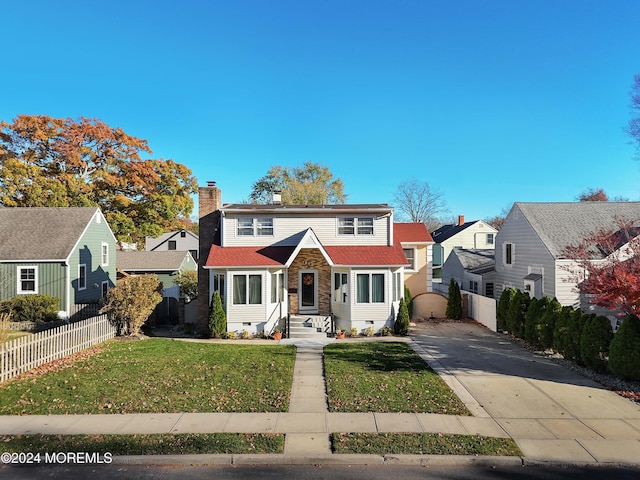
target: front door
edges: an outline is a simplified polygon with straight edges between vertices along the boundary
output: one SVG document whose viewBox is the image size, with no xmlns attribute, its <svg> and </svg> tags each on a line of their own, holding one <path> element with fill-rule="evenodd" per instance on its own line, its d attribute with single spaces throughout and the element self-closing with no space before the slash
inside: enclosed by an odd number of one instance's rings
<svg viewBox="0 0 640 480">
<path fill-rule="evenodd" d="M 318 313 L 318 299 L 317 270 L 300 270 L 298 279 L 299 283 L 299 313 Z"/>
</svg>

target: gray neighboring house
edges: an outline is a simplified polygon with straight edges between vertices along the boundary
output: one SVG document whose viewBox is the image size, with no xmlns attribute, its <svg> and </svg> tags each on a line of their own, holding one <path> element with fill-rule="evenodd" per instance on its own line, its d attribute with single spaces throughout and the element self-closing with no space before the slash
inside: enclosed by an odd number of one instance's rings
<svg viewBox="0 0 640 480">
<path fill-rule="evenodd" d="M 98 302 L 116 282 L 116 239 L 99 208 L 95 207 L 6 207 L 0 209 L 0 300 L 12 298 L 18 295 L 44 294 L 59 298 L 59 316 L 69 318 L 73 313 L 75 304 Z"/>
<path fill-rule="evenodd" d="M 118 278 L 129 276 L 147 274 L 155 274 L 163 286 L 163 296 L 178 298 L 180 297 L 179 287 L 176 285 L 175 280 L 178 273 L 190 270 L 197 271 L 197 264 L 189 251 L 118 251 L 116 256 L 117 262 Z"/>
<path fill-rule="evenodd" d="M 496 265 L 495 298 L 499 298 L 505 286 L 528 292 L 530 296 L 538 298 L 545 296 L 556 299 L 563 305 L 592 310 L 586 301 L 580 298 L 575 281 L 571 280 L 569 269 L 576 263 L 562 255 L 566 247 L 578 243 L 592 233 L 600 229 L 617 230 L 616 218 L 640 223 L 640 202 L 584 202 L 562 203 L 518 203 L 513 205 L 496 239 L 495 261 Z"/>
<path fill-rule="evenodd" d="M 159 237 L 155 238 L 151 237 L 146 237 L 145 242 L 145 251 L 189 251 L 194 259 L 197 261 L 199 257 L 199 236 L 188 230 L 182 229 L 176 231 L 168 232 L 163 234 Z"/>
<path fill-rule="evenodd" d="M 443 285 L 448 286 L 452 277 L 457 282 L 461 289 L 470 292 L 485 296 L 494 299 L 495 272 L 495 249 L 467 249 L 460 247 L 454 247 L 443 266 Z"/>
</svg>

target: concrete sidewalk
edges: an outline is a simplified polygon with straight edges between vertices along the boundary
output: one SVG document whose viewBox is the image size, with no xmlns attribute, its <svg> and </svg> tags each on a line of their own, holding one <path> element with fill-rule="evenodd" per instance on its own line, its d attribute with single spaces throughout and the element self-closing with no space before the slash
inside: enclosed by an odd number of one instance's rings
<svg viewBox="0 0 640 480">
<path fill-rule="evenodd" d="M 506 341 L 503 337 L 472 324 L 445 324 L 441 325 L 419 325 L 405 341 L 442 377 L 473 413 L 473 417 L 417 413 L 328 413 L 323 372 L 323 346 L 335 340 L 282 340 L 297 346 L 297 350 L 289 411 L 280 413 L 208 413 L 12 416 L 0 416 L 0 434 L 130 434 L 175 433 L 282 433 L 286 435 L 284 455 L 201 456 L 201 461 L 207 463 L 214 457 L 223 462 L 264 463 L 378 463 L 388 461 L 405 464 L 487 462 L 492 464 L 533 462 L 608 463 L 640 465 L 640 406 L 603 389 L 596 384 Z M 425 432 L 482 435 L 515 439 L 524 454 L 524 458 L 424 456 L 333 455 L 330 450 L 329 435 L 333 432 Z M 182 457 L 170 456 L 172 458 L 154 459 L 154 463 L 180 463 Z M 120 461 L 145 463 L 150 460 L 131 457 Z M 389 336 L 383 341 L 399 341 Z M 189 456 L 188 463 L 194 463 L 193 456 Z"/>
</svg>

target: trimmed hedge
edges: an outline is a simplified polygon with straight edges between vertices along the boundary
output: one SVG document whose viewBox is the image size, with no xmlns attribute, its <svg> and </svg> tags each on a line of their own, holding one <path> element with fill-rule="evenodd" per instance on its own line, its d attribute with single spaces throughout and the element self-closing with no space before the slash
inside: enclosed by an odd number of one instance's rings
<svg viewBox="0 0 640 480">
<path fill-rule="evenodd" d="M 525 316 L 530 302 L 530 298 L 528 294 L 518 290 L 514 295 L 509 306 L 507 313 L 506 323 L 507 329 L 511 334 L 519 338 L 524 338 L 525 324 Z"/>
<path fill-rule="evenodd" d="M 634 315 L 630 315 L 626 317 L 614 336 L 610 346 L 609 359 L 609 367 L 613 373 L 626 379 L 635 380 L 640 380 L 640 319 Z"/>
<path fill-rule="evenodd" d="M 508 310 L 512 300 L 515 295 L 516 290 L 510 287 L 506 287 L 503 291 L 497 306 L 496 317 L 498 330 L 507 330 L 507 322 L 506 322 Z"/>
<path fill-rule="evenodd" d="M 8 309 L 12 312 L 11 320 L 17 322 L 31 322 L 40 323 L 53 322 L 58 320 L 59 302 L 58 298 L 42 294 L 30 294 L 28 295 L 20 295 L 8 300 L 3 301 L 1 309 L 4 310 Z"/>
<path fill-rule="evenodd" d="M 449 285 L 448 292 L 448 297 L 446 309 L 445 313 L 447 318 L 452 319 L 461 319 L 463 314 L 462 309 L 462 301 L 461 292 L 459 287 L 456 281 L 452 278 Z"/>
<path fill-rule="evenodd" d="M 580 340 L 580 356 L 584 365 L 597 372 L 605 372 L 607 369 L 607 359 L 611 342 L 613 337 L 613 333 L 609 319 L 601 315 L 596 315 L 592 314 L 586 316 L 586 319 Z"/>
</svg>

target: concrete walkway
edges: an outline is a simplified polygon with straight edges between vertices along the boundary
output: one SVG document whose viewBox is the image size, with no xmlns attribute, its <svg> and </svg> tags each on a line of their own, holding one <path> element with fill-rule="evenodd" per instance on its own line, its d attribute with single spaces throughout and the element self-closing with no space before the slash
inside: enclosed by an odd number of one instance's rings
<svg viewBox="0 0 640 480">
<path fill-rule="evenodd" d="M 208 413 L 12 416 L 0 416 L 0 434 L 128 434 L 175 433 L 285 433 L 285 455 L 255 456 L 248 462 L 337 463 L 340 456 L 346 463 L 378 463 L 385 457 L 366 455 L 331 455 L 329 436 L 331 432 L 426 432 L 481 435 L 514 439 L 523 451 L 524 459 L 490 457 L 489 462 L 498 463 L 506 461 L 533 462 L 608 463 L 640 465 L 640 406 L 601 388 L 597 384 L 512 344 L 506 338 L 473 324 L 423 324 L 412 330 L 412 337 L 402 339 L 387 337 L 383 341 L 406 341 L 437 372 L 469 408 L 473 417 L 417 413 L 328 413 L 323 369 L 323 346 L 336 340 L 284 340 L 280 343 L 296 344 L 297 349 L 289 411 L 280 413 Z M 415 456 L 393 455 L 393 461 L 404 463 L 465 462 L 459 457 Z M 375 339 L 345 340 L 370 341 Z"/>
</svg>

